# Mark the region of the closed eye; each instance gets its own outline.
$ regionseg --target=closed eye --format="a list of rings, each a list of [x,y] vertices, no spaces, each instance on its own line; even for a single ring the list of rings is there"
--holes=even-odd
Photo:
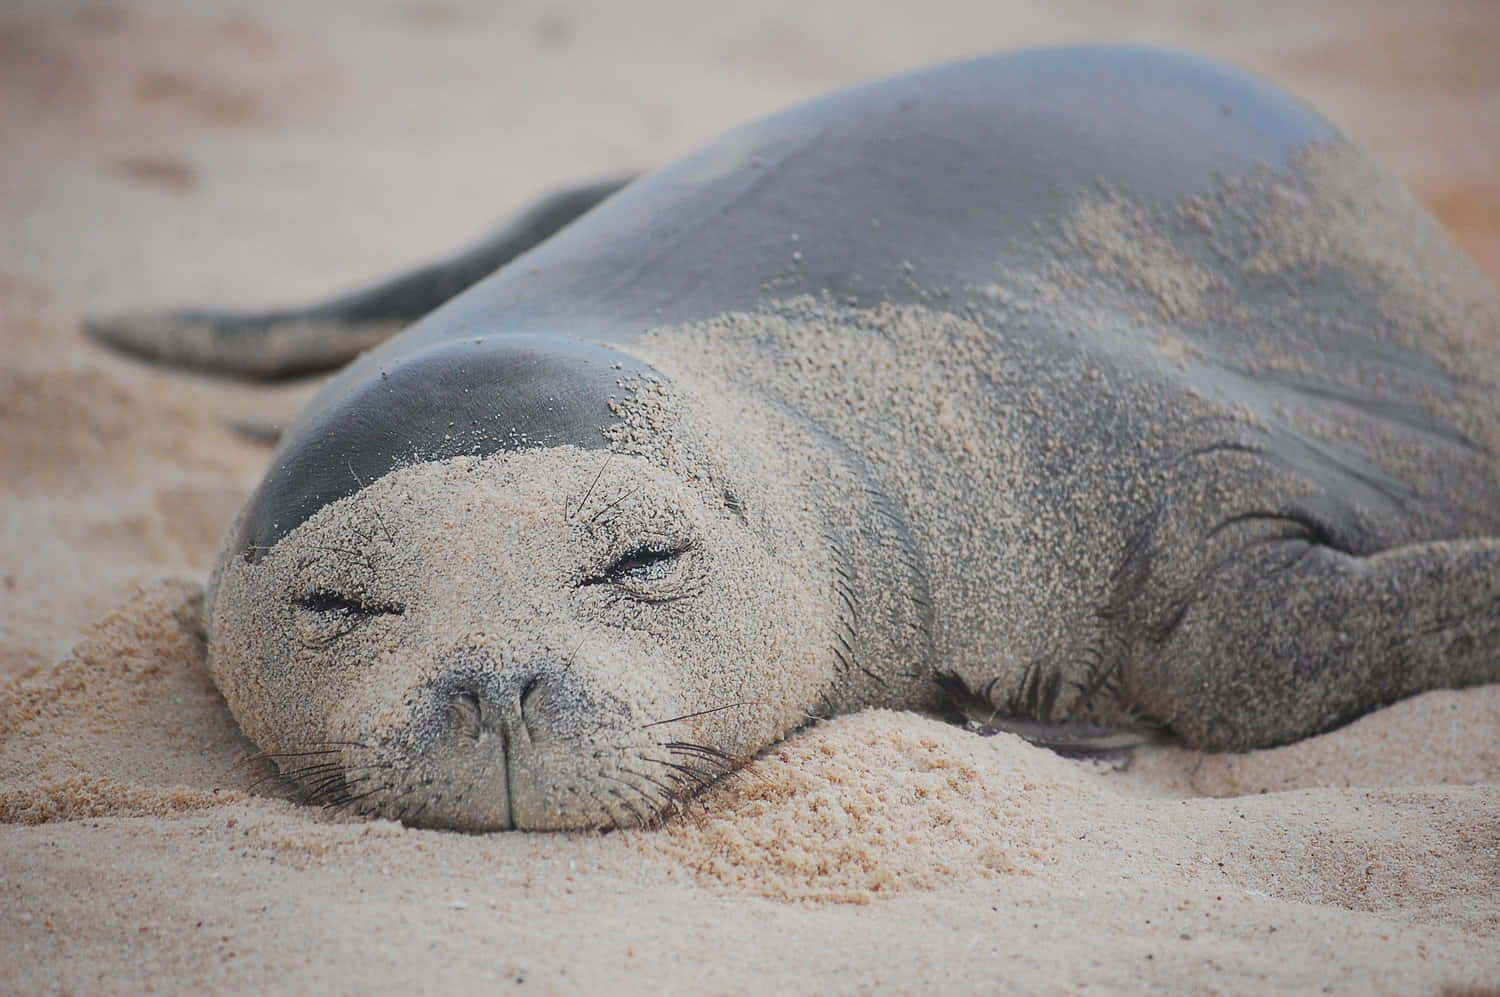
[[[580,585],[619,584],[650,582],[662,576],[671,563],[689,550],[687,546],[671,549],[663,549],[644,546],[631,551],[610,564],[601,574],[583,580]]]
[[[345,619],[364,618],[385,615],[403,615],[405,606],[394,603],[368,602],[325,589],[318,589],[307,595],[292,600],[295,606],[318,615]]]

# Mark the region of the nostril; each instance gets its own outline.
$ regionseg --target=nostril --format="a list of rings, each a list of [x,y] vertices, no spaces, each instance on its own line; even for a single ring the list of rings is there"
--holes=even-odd
[[[527,680],[521,687],[518,699],[519,704],[523,712],[525,711],[528,699],[540,684],[540,679],[534,677]]]
[[[436,681],[432,690],[434,707],[442,718],[441,724],[455,736],[481,741],[493,734],[499,735],[503,741],[525,729],[532,719],[528,714],[548,711],[548,676],[540,670],[520,669],[508,670],[485,663],[488,667],[456,667]],[[469,666],[470,662],[458,661],[459,666]]]
[[[478,691],[471,687],[464,687],[455,691],[450,700],[450,707],[455,719],[455,726],[477,739],[483,730],[483,712]]]

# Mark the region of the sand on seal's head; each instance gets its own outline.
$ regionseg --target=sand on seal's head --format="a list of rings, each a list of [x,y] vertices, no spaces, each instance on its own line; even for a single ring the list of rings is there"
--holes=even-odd
[[[313,799],[416,824],[478,829],[625,826],[653,822],[749,753],[804,721],[827,683],[821,639],[828,598],[812,581],[816,569],[783,515],[723,500],[723,484],[683,478],[638,456],[561,447],[417,464],[394,472],[315,514],[254,563],[228,552],[209,612],[212,671],[242,727]]]

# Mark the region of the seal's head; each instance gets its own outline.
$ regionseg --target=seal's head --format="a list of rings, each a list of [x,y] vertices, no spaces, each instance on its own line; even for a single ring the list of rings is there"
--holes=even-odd
[[[269,543],[245,544],[255,527],[240,525],[225,548],[210,596],[210,663],[217,682],[242,728],[311,798],[419,825],[479,830],[589,828],[648,824],[751,753],[801,723],[829,688],[830,591],[826,556],[800,510],[761,500],[755,474],[731,473],[711,443],[692,434],[616,418],[601,398],[605,418],[596,447],[564,443],[406,461],[316,509]],[[658,379],[639,382],[661,423],[666,388]],[[268,481],[266,487],[293,496],[295,483]],[[295,442],[275,466],[296,466]]]

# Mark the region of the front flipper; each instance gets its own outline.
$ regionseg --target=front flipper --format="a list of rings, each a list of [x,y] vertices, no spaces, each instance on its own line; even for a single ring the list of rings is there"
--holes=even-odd
[[[84,330],[92,337],[123,352],[165,364],[246,379],[270,380],[335,369],[543,241],[630,181],[614,179],[563,190],[546,198],[490,238],[447,260],[412,270],[370,287],[303,309],[256,312],[229,312],[196,310],[127,314],[86,320]]]
[[[1168,741],[1167,732],[1158,726],[1148,724],[1109,726],[1057,718],[1054,706],[1059,689],[1057,672],[1046,678],[1037,668],[1027,671],[1020,690],[1013,690],[1000,702],[993,683],[981,692],[973,690],[956,674],[940,674],[937,680],[947,699],[953,719],[980,736],[992,736],[1002,732],[1014,734],[1035,745],[1049,749],[1064,757],[1116,761],[1129,760],[1135,747]]]
[[[1191,746],[1213,749],[1243,750],[1280,744],[1328,730],[1380,706],[1423,691],[1500,681],[1500,538],[1441,541],[1396,548],[1366,556],[1352,555],[1306,537],[1267,541],[1241,551],[1203,573],[1195,584],[1157,602],[1152,615],[1138,631],[1124,676],[1124,696],[1165,722]]]

